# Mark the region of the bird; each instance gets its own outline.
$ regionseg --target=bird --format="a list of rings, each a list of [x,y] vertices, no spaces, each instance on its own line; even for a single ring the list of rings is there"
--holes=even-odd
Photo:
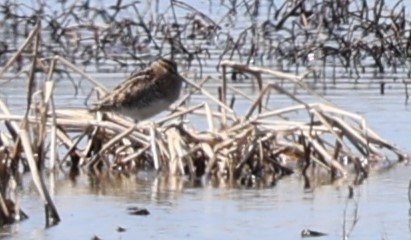
[[[179,98],[184,78],[178,72],[177,64],[172,60],[164,58],[159,58],[151,63],[147,68],[130,76],[115,87],[98,102],[94,106],[90,111],[95,112],[99,111],[106,112],[114,112],[131,118],[137,122],[147,119],[169,108],[170,105]]]

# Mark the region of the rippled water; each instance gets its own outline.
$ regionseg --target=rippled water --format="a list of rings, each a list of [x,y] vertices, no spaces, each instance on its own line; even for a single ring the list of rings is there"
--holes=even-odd
[[[327,239],[342,239],[343,223],[345,218],[347,231],[351,228],[355,210],[358,207],[358,222],[350,235],[352,239],[405,239],[411,237],[410,230],[409,206],[407,195],[409,168],[402,167],[380,174],[374,175],[363,184],[355,188],[354,200],[347,201],[348,190],[345,184],[319,187],[309,192],[303,191],[303,184],[297,175],[280,181],[277,186],[267,189],[235,189],[217,188],[207,185],[199,188],[186,186],[183,179],[164,179],[147,176],[132,177],[128,179],[117,179],[113,175],[110,181],[103,183],[98,187],[90,187],[90,180],[85,176],[79,177],[77,185],[68,180],[60,180],[55,200],[63,221],[58,225],[49,229],[44,229],[44,224],[42,204],[35,193],[26,188],[22,201],[22,205],[31,218],[21,223],[6,227],[2,231],[3,238],[20,239],[89,239],[95,235],[103,239],[252,239],[295,239],[299,238],[301,230],[307,228],[328,233]],[[127,214],[127,207],[145,207],[152,213],[147,216],[133,216]],[[120,233],[116,229],[121,226],[127,230]]]
[[[62,173],[55,177],[55,194],[54,199],[62,220],[57,226],[48,229],[44,228],[44,211],[43,204],[30,180],[30,176],[26,176],[21,193],[21,208],[31,217],[24,222],[4,227],[0,231],[0,239],[90,239],[94,236],[105,239],[298,239],[302,230],[307,228],[329,234],[323,239],[342,239],[345,221],[346,231],[351,231],[356,208],[358,212],[358,220],[350,235],[350,239],[411,239],[410,204],[408,200],[408,186],[410,179],[410,167],[402,163],[392,169],[372,174],[363,184],[354,187],[354,199],[347,200],[348,186],[346,182],[339,182],[332,185],[319,186],[310,191],[305,191],[302,179],[297,174],[280,180],[273,188],[259,189],[238,189],[229,187],[223,182],[219,183],[203,181],[193,183],[186,179],[158,177],[150,173],[142,173],[128,177],[111,174],[98,178],[82,173],[74,180]],[[379,95],[379,83],[346,84],[328,85],[326,90],[319,89],[327,98],[342,108],[362,114],[369,125],[389,141],[399,146],[407,152],[411,152],[410,136],[411,132],[411,106],[405,103],[404,88],[387,78],[388,83],[385,95]],[[19,81],[12,81],[0,90],[0,94],[14,111],[19,112],[25,108],[25,87],[23,78]],[[82,91],[76,97],[69,82],[62,78],[56,86],[56,104],[62,106],[81,106],[88,91]],[[107,86],[114,86],[125,74],[110,75],[109,77],[95,74]],[[128,215],[127,207],[140,207],[149,209],[150,216],[138,216]],[[271,101],[279,106],[290,104],[289,100],[279,97]],[[244,89],[250,89],[249,83],[244,81]],[[118,227],[124,227],[126,232],[117,232]],[[207,0],[200,3],[207,4]]]

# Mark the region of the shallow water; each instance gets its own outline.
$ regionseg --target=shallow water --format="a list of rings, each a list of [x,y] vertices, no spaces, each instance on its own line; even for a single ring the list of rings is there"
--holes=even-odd
[[[1,239],[89,239],[95,235],[103,239],[247,239],[255,238],[268,239],[298,239],[303,228],[328,233],[327,239],[342,239],[345,221],[346,231],[350,231],[355,215],[355,210],[358,209],[358,221],[350,235],[350,239],[406,239],[411,237],[410,204],[408,200],[408,189],[410,166],[400,165],[392,169],[373,174],[361,185],[354,187],[354,199],[347,200],[348,192],[347,182],[339,182],[332,185],[319,186],[309,191],[304,190],[304,183],[301,177],[296,175],[282,179],[272,188],[260,189],[240,189],[232,188],[224,183],[212,183],[203,181],[196,184],[180,178],[162,178],[149,173],[141,173],[136,176],[126,177],[113,174],[108,174],[100,179],[83,174],[73,180],[61,173],[55,179],[54,199],[62,219],[61,223],[49,229],[44,229],[44,214],[43,206],[28,175],[23,185],[21,206],[31,218],[21,223],[4,227],[1,231]],[[368,89],[346,90],[348,89],[329,88],[324,94],[328,99],[345,109],[360,113],[366,118],[368,124],[385,138],[411,153],[411,146],[408,141],[411,130],[409,122],[410,107],[404,103],[404,96],[397,91],[388,90],[384,96],[379,95],[377,90]],[[138,207],[147,208],[151,214],[147,216],[128,215],[127,207]],[[117,232],[118,227],[126,228],[126,232]],[[282,103],[277,99],[278,105],[287,104],[286,100]]]
[[[141,176],[122,179],[111,178],[112,181],[102,183],[98,188],[91,188],[86,176],[79,177],[77,185],[68,180],[60,180],[55,198],[62,220],[60,224],[49,229],[44,228],[42,203],[32,191],[26,190],[22,200],[22,206],[30,216],[29,220],[2,229],[3,239],[89,239],[95,235],[103,239],[245,239],[259,238],[294,239],[300,238],[300,231],[306,228],[328,233],[327,239],[342,239],[343,223],[345,218],[347,232],[351,227],[357,205],[359,219],[351,234],[351,239],[405,239],[411,237],[410,230],[409,203],[407,197],[409,167],[401,167],[373,176],[355,189],[354,199],[347,201],[348,190],[345,184],[318,187],[308,192],[303,191],[302,181],[296,176],[286,178],[280,181],[275,187],[266,189],[232,189],[212,187],[206,184],[202,187],[186,187],[183,179],[165,179]],[[135,216],[127,214],[127,207],[146,207],[151,213],[147,216]],[[118,227],[126,228],[125,232],[116,232]]]
[[[304,190],[304,181],[297,174],[280,180],[274,187],[262,189],[244,189],[232,188],[223,182],[219,183],[212,183],[205,181],[193,183],[185,179],[158,177],[150,173],[141,173],[135,176],[126,177],[110,174],[99,179],[82,173],[74,181],[62,173],[55,177],[54,200],[62,220],[58,225],[48,229],[44,228],[44,206],[27,174],[21,193],[21,207],[29,215],[29,219],[20,223],[3,227],[0,231],[0,239],[90,239],[94,236],[107,239],[298,239],[302,230],[307,228],[329,234],[324,239],[343,239],[344,221],[346,232],[350,231],[350,239],[411,239],[411,231],[410,204],[408,198],[408,186],[410,179],[410,166],[400,164],[395,168],[378,173],[374,173],[360,185],[354,187],[354,199],[347,200],[348,186],[346,182],[339,182],[332,185],[319,186],[309,191]],[[404,92],[400,84],[388,83],[385,95],[379,95],[379,83],[349,84],[328,85],[326,90],[318,89],[328,99],[345,109],[359,113],[364,116],[368,124],[386,139],[411,153],[411,145],[409,139],[411,132],[410,116],[411,106],[404,103],[405,99]],[[19,81],[13,81],[0,91],[1,97],[6,99],[9,106],[19,114],[25,107],[25,84],[24,77]],[[70,82],[63,79],[56,86],[56,106],[82,106],[87,90],[81,91],[76,97]],[[95,76],[107,86],[114,86],[126,73],[114,75],[96,74]],[[134,216],[128,214],[127,207],[137,207],[148,208],[150,216]],[[285,106],[291,102],[279,96],[272,99],[274,106]],[[351,231],[356,209],[358,209],[358,222]],[[208,6],[208,1],[200,1],[199,7]],[[126,228],[126,232],[117,232],[118,227]],[[249,83],[244,81],[244,88],[250,90]],[[208,68],[209,73],[215,72],[215,68]],[[213,10],[211,14],[222,14]],[[204,100],[198,96],[197,101]]]

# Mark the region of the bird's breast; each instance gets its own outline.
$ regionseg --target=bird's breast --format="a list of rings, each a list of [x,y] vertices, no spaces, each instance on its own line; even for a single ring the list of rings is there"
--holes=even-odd
[[[151,117],[165,110],[170,106],[172,102],[162,99],[152,101],[149,105],[141,106],[142,107],[134,106],[124,106],[122,107],[117,111],[121,114],[129,117],[135,120],[139,121],[150,118]]]

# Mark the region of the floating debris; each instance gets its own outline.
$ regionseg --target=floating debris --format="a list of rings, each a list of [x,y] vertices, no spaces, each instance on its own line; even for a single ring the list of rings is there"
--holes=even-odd
[[[118,232],[123,232],[127,231],[127,229],[123,227],[119,226],[118,226],[116,230]]]
[[[146,216],[150,214],[150,212],[145,208],[133,207],[129,207],[127,208],[128,212],[129,215],[133,215]]]
[[[102,238],[98,237],[100,236],[95,235],[90,239],[93,240],[102,240]]]
[[[305,238],[308,237],[318,237],[327,236],[327,234],[325,233],[320,232],[311,230],[309,229],[303,229],[301,233],[301,237]]]

